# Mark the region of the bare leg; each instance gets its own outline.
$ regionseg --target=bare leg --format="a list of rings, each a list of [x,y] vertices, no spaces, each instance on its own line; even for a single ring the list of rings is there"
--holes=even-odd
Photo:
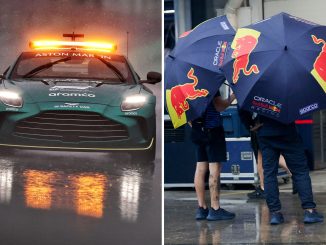
[[[211,203],[211,207],[216,210],[219,209],[220,205],[219,201],[220,191],[220,174],[222,165],[219,163],[209,163],[209,173],[210,171],[209,178],[209,184]]]
[[[208,169],[208,162],[197,162],[196,170],[194,178],[194,181],[197,198],[199,207],[202,207],[206,209],[207,207],[205,199],[205,176]]]
[[[258,151],[257,168],[260,181],[260,186],[263,191],[264,189],[264,179],[262,163],[262,155],[260,150]],[[292,175],[286,164],[284,157],[281,155],[280,154],[279,162],[279,166],[283,168],[288,174],[291,178]]]
[[[282,168],[287,172],[290,177],[293,175],[291,173],[287,166],[286,162],[283,156],[284,155],[280,155],[279,162],[279,166]]]
[[[260,182],[260,187],[263,191],[264,189],[264,176],[263,172],[262,159],[262,155],[260,150],[258,150],[257,163],[257,169]]]

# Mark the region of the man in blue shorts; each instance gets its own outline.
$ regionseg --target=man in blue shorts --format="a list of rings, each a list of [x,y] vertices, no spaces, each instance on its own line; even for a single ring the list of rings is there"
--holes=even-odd
[[[226,162],[226,145],[224,131],[220,114],[220,112],[227,108],[235,98],[234,94],[231,95],[229,99],[223,100],[219,92],[218,91],[213,100],[209,105],[201,118],[196,119],[190,123],[192,127],[192,141],[196,146],[196,152],[197,162],[194,180],[197,197],[199,206],[196,213],[196,219],[201,220],[206,219],[211,221],[216,220],[220,220],[233,219],[236,215],[221,208],[219,200],[220,192],[220,182],[221,162]],[[205,200],[205,177],[208,170],[209,172],[209,185],[211,206],[209,209]]]

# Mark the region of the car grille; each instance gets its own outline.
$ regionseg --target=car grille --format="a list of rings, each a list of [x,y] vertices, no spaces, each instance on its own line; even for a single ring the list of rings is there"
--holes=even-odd
[[[28,138],[46,140],[59,140],[65,142],[105,141],[122,140],[128,138],[128,132],[125,126],[121,124],[103,117],[99,114],[91,112],[73,111],[47,111],[32,117],[19,121],[15,127],[14,135]]]

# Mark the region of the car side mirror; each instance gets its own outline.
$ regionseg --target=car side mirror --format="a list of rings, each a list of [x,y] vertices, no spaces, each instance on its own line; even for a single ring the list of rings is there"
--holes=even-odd
[[[151,71],[147,73],[147,80],[140,80],[140,83],[144,83],[155,84],[161,82],[162,78],[162,77],[161,73]]]

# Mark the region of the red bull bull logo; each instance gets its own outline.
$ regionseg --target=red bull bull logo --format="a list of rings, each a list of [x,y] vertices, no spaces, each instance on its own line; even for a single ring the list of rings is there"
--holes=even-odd
[[[241,72],[247,76],[251,75],[252,73],[257,74],[259,73],[259,68],[255,63],[249,67],[249,61],[250,55],[257,45],[259,36],[260,36],[260,32],[250,29],[242,28],[238,30],[233,42],[231,46],[234,50],[232,54],[232,58],[234,58],[233,69],[233,75],[232,79],[234,84],[237,84]]]
[[[176,113],[179,119],[181,119],[181,117],[185,112],[185,111],[189,110],[189,104],[187,100],[194,100],[199,97],[206,97],[209,93],[207,90],[203,89],[195,89],[195,88],[198,84],[198,80],[197,76],[194,75],[194,70],[192,67],[187,74],[188,79],[190,79],[194,81],[191,83],[187,83],[173,87],[172,87],[170,96],[172,106]]]
[[[323,89],[326,94],[326,44],[325,40],[318,38],[314,35],[311,35],[313,42],[318,45],[320,44],[324,45],[322,47],[322,49],[315,61],[313,67],[313,71],[312,69],[311,73]]]

